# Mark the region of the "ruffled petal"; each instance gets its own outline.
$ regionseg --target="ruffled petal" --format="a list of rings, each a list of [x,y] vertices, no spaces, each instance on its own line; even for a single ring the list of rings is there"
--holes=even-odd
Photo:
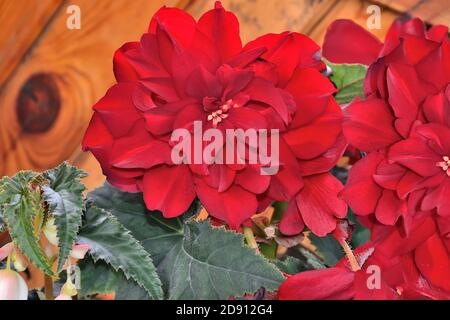
[[[394,127],[394,118],[388,106],[384,100],[378,99],[369,99],[365,101],[355,101],[345,110],[346,118],[343,127],[344,133],[350,144],[364,151],[375,151],[386,147],[399,140],[400,138]]]
[[[152,168],[146,171],[143,182],[143,186],[144,200],[149,210],[160,210],[166,218],[170,218],[178,216],[182,214],[188,209],[195,197],[195,193],[191,173],[186,165],[179,165],[170,167],[165,165],[156,167]]]
[[[344,201],[340,200],[337,196],[343,187],[339,180],[330,174],[326,173],[304,178],[304,186],[296,198],[299,210],[306,225],[310,228],[312,232],[319,236],[324,236],[332,231],[336,228],[337,217],[341,218],[345,217],[347,210],[347,206]]]
[[[228,190],[219,193],[216,189],[209,187],[206,183],[201,180],[197,179],[195,188],[198,196],[201,202],[209,213],[216,218],[226,222],[232,229],[238,229],[242,223],[248,219],[257,212],[258,204],[255,194],[245,190],[239,186],[233,185]]]
[[[350,171],[346,185],[341,195],[342,199],[344,199],[356,214],[361,215],[367,215],[374,212],[378,201],[382,194],[382,190],[372,177],[376,172],[378,166],[383,160],[385,158],[383,154],[379,153],[372,153],[355,164]]]

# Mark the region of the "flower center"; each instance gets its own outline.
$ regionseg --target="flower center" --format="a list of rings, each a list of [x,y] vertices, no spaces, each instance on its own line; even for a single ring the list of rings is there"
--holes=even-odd
[[[450,177],[450,160],[449,156],[443,156],[443,161],[439,162],[436,163],[436,166],[441,167],[443,171],[445,171],[448,176]]]
[[[228,116],[228,111],[233,108],[239,108],[238,104],[234,103],[232,99],[230,99],[224,104],[220,106],[219,107],[217,111],[215,111],[208,115],[207,119],[208,121],[212,121],[213,127],[217,127],[217,126],[222,120],[227,118]]]

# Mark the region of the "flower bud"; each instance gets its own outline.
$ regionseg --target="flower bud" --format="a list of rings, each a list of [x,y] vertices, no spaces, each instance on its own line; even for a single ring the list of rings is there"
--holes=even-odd
[[[75,244],[77,245],[73,245],[70,255],[71,257],[79,260],[84,258],[85,255],[90,248],[90,245],[84,244]]]
[[[0,270],[0,300],[27,300],[28,294],[28,288],[25,282],[21,276],[16,272],[12,270]]]
[[[65,294],[61,294],[59,295],[54,299],[57,300],[72,300],[71,296]]]
[[[0,248],[0,261],[1,261],[8,257],[11,253],[14,247],[14,246],[12,242],[10,242],[4,245],[4,246]]]
[[[71,282],[73,281],[68,280],[63,286],[61,290],[60,295],[66,295],[71,297],[77,295],[77,290],[76,286]]]

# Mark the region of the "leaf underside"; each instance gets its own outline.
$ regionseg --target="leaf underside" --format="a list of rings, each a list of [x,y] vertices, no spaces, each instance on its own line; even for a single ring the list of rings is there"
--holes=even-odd
[[[40,176],[30,171],[21,171],[12,178],[5,177],[0,180],[0,201],[2,208],[2,214],[8,228],[10,236],[21,251],[33,264],[44,272],[49,275],[53,275],[50,262],[45,255],[39,243],[39,234],[36,233],[36,229],[34,223],[34,218],[37,214],[41,214],[43,211],[40,194],[38,190],[34,190],[31,186],[36,180],[40,179]]]
[[[160,280],[157,274],[156,269],[149,255],[142,246],[118,220],[110,213],[94,206],[88,206],[86,213],[86,222],[80,230],[78,237],[78,242],[82,244],[86,244],[90,246],[89,252],[95,263],[100,260],[104,261],[113,267],[116,271],[121,270],[129,280],[131,278],[144,288],[153,299],[162,299],[163,293]]]
[[[59,241],[59,250],[58,273],[62,268],[69,255],[77,234],[82,222],[83,206],[83,192],[85,188],[80,179],[86,176],[86,173],[66,163],[64,163],[56,168],[47,171],[42,175],[49,181],[49,185],[43,187],[43,199],[48,203],[50,211],[55,218],[55,223],[57,230],[57,234]]]
[[[331,68],[333,72],[329,79],[337,86],[338,91],[335,97],[338,104],[345,104],[349,103],[356,97],[364,98],[364,82],[365,76],[367,72],[367,67],[363,65],[357,64],[335,64],[328,62],[327,63]]]

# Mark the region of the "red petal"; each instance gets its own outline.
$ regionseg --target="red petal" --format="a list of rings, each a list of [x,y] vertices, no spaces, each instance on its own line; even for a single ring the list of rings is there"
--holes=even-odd
[[[260,47],[264,47],[268,49],[266,53],[264,53],[262,57],[266,60],[277,65],[278,79],[278,84],[280,87],[284,87],[291,77],[296,69],[302,69],[306,67],[316,67],[320,61],[315,55],[320,49],[316,43],[306,36],[298,33],[286,32],[281,34],[268,34],[260,37],[248,43],[245,48],[246,50]]]
[[[418,268],[424,276],[430,283],[447,291],[450,292],[450,258],[448,253],[439,236],[435,234],[415,250],[415,261]]]
[[[178,216],[182,214],[188,209],[195,197],[194,187],[190,171],[186,165],[179,165],[171,167],[163,165],[147,170],[147,171],[144,177],[143,185],[144,199],[148,209],[151,210],[160,210],[166,218],[170,218]]]
[[[316,174],[327,172],[333,168],[336,164],[343,154],[348,143],[342,133],[337,139],[336,143],[331,147],[324,153],[318,157],[313,159],[307,160],[298,160],[299,166],[299,172],[302,176],[306,176]]]
[[[236,175],[235,183],[240,185],[245,189],[253,193],[258,194],[265,192],[269,186],[271,180],[271,176],[267,175],[261,175],[259,168],[248,167],[243,170],[238,172]]]
[[[325,58],[334,63],[356,63],[368,65],[372,64],[377,59],[382,47],[382,43],[373,35],[360,26],[350,20],[343,20],[337,20],[328,27],[323,46],[323,54]]]
[[[426,117],[428,121],[441,124],[450,127],[450,101],[446,97],[443,91],[439,93],[439,94],[427,97],[427,98],[423,105],[423,110]]]
[[[216,8],[205,13],[198,21],[198,29],[210,39],[213,41],[216,47],[217,51],[223,62],[238,54],[242,49],[242,45],[239,33],[239,24],[238,20],[234,14],[228,11],[225,11],[219,3]]]
[[[303,178],[305,186],[296,197],[297,205],[305,223],[311,230],[314,233],[319,236],[324,236],[334,230],[336,226],[336,217],[343,218],[347,212],[347,206],[344,201],[340,200],[337,196],[343,187],[339,180],[330,174],[326,173]]]
[[[217,190],[210,187],[204,182],[199,179],[196,182],[196,192],[201,202],[209,213],[214,217],[226,222],[227,222],[231,229],[238,229],[242,223],[248,219],[257,212],[258,205],[256,197],[253,193],[247,191],[239,186],[233,185],[227,191],[219,193]]]
[[[304,126],[296,128],[291,128],[282,136],[298,159],[312,159],[324,153],[335,144],[337,139],[341,132],[342,128],[342,114],[340,109],[333,98],[329,98],[328,105],[326,111],[312,122]]]
[[[119,137],[125,135],[134,125],[137,120],[141,118],[136,108],[133,103],[132,96],[136,84],[124,82],[123,83],[119,83],[110,88],[104,97],[97,102],[94,106],[94,110],[98,112],[104,123],[114,137]]]
[[[196,30],[196,23],[193,17],[184,11],[177,8],[162,7],[161,9],[156,12],[151,21],[149,28],[149,32],[155,34],[158,26],[158,23],[164,26],[169,34],[180,43],[184,46],[188,46]]]
[[[374,175],[380,162],[384,160],[384,155],[380,153],[372,153],[355,164],[350,171],[346,185],[341,195],[342,199],[344,199],[356,214],[361,215],[367,215],[374,212],[379,198],[380,198],[382,190],[373,179],[373,175]]]
[[[437,162],[443,159],[433,152],[422,139],[415,138],[411,138],[399,142],[393,145],[390,150],[388,157],[390,161],[394,162],[394,161],[410,169],[420,175],[426,177],[431,176],[443,170],[435,165]]]
[[[296,235],[303,231],[304,227],[304,223],[297,206],[295,199],[290,201],[287,208],[283,214],[280,223],[279,227],[281,232],[286,235],[290,236],[291,235]]]
[[[327,299],[338,300],[349,300],[353,298],[354,294],[353,281],[354,283],[354,273],[344,268],[334,268],[302,272],[290,277],[284,282],[283,282],[278,291],[278,298],[281,300],[323,300]]]
[[[428,191],[422,202],[421,210],[432,210],[433,208],[437,208],[438,214],[442,216],[450,216],[450,179],[448,178],[444,178],[443,182],[438,186],[434,189]]]
[[[402,200],[397,197],[396,193],[390,190],[384,190],[381,197],[379,201],[375,212],[377,220],[386,225],[394,225],[397,221],[400,215],[405,214],[407,210],[406,201]]]
[[[136,50],[140,48],[140,42],[129,42],[124,45],[116,51],[113,62],[114,68],[114,74],[117,82],[136,81],[139,79],[136,71],[132,65],[129,61],[129,57],[127,57],[127,51]]]
[[[116,140],[112,148],[111,163],[114,167],[127,169],[140,168],[147,169],[158,164],[173,164],[171,158],[171,149],[168,143],[155,139],[146,131],[143,125],[141,126],[135,126],[128,136]]]
[[[399,140],[400,137],[395,130],[394,125],[394,118],[388,106],[383,99],[370,99],[365,101],[354,101],[345,111],[347,118],[343,125],[344,133],[350,144],[364,151],[374,151],[386,147]]]
[[[424,221],[416,222],[417,224],[411,231],[409,236],[405,236],[402,232],[400,228],[393,228],[391,232],[376,248],[383,254],[388,257],[392,257],[402,255],[407,253],[414,249],[419,245],[425,241],[432,235],[436,232],[436,225],[434,221],[430,216],[422,220]]]
[[[387,83],[389,94],[389,102],[393,109],[395,114],[399,118],[416,119],[417,114],[420,102],[423,98],[421,83],[413,67],[404,65],[390,64],[387,71]]]

